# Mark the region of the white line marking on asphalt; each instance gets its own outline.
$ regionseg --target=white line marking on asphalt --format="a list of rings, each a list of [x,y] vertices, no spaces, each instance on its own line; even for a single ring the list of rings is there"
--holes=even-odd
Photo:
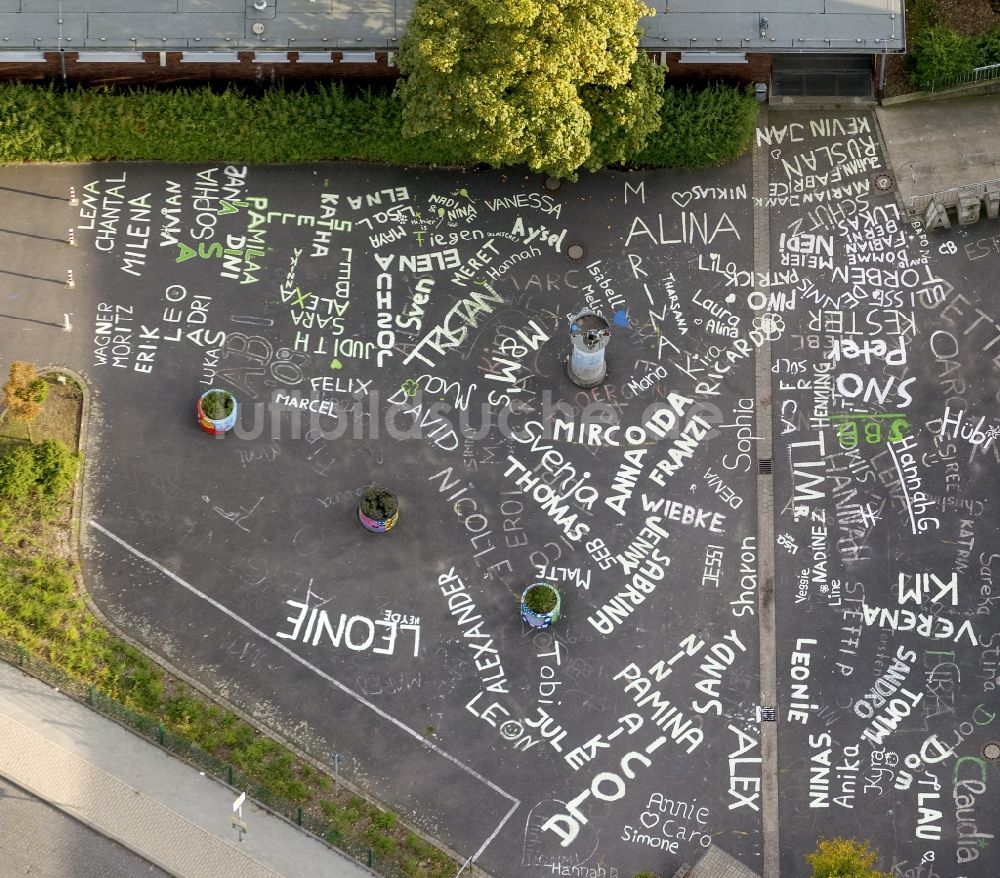
[[[476,861],[498,834],[520,804],[520,800],[500,788],[475,770],[442,749],[350,688],[298,655],[284,644],[265,633],[211,597],[184,580],[162,565],[105,528],[94,520],[90,518],[89,525],[156,569],[193,594],[202,599],[315,674],[328,682],[407,734],[514,804],[470,860]]]

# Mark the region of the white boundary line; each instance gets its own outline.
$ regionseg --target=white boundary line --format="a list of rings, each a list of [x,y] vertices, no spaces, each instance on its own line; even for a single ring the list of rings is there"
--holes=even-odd
[[[93,519],[88,520],[89,525],[190,592],[208,603],[315,674],[368,708],[381,718],[389,722],[494,791],[514,804],[487,839],[466,863],[473,862],[479,858],[520,805],[520,800],[500,788],[482,775],[384,711],[376,705],[297,654],[285,645],[263,632],[231,610],[187,582],[159,563],[105,528]]]

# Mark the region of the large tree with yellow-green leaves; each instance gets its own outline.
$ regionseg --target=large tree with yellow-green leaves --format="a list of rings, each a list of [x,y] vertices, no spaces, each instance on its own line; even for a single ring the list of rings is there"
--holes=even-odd
[[[814,852],[804,857],[812,868],[812,878],[891,878],[888,874],[877,870],[875,866],[878,856],[867,841],[861,841],[837,837],[830,839],[820,839]]]
[[[404,76],[399,87],[403,102],[404,136],[430,134],[451,145],[457,159],[486,162],[495,166],[525,163],[533,170],[570,178],[580,166],[593,169],[624,161],[637,153],[658,125],[663,85],[662,71],[637,50],[639,18],[654,13],[639,0],[418,0],[396,62]]]

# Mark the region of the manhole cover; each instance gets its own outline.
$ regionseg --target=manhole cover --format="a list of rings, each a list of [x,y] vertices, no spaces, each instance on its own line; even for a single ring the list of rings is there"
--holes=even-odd
[[[993,762],[1000,761],[1000,741],[989,741],[982,747],[982,755],[985,760]]]
[[[893,183],[892,176],[887,173],[876,174],[873,180],[873,184],[876,190],[883,193],[889,192],[891,190]]]
[[[559,177],[549,176],[545,178],[544,184],[545,188],[550,191],[556,191],[562,186],[562,181]]]
[[[572,261],[577,262],[581,261],[586,256],[586,248],[582,243],[576,242],[572,242],[565,247],[565,256]]]

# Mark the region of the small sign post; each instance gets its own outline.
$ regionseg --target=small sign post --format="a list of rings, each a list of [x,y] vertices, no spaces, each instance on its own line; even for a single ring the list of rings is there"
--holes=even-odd
[[[233,815],[231,818],[231,826],[238,830],[239,842],[243,842],[243,836],[247,831],[247,825],[242,816],[242,805],[246,798],[246,792],[242,792],[235,800],[232,807]]]
[[[335,792],[338,788],[339,782],[339,768],[343,761],[343,757],[337,753],[333,753],[333,759],[335,774]]]

